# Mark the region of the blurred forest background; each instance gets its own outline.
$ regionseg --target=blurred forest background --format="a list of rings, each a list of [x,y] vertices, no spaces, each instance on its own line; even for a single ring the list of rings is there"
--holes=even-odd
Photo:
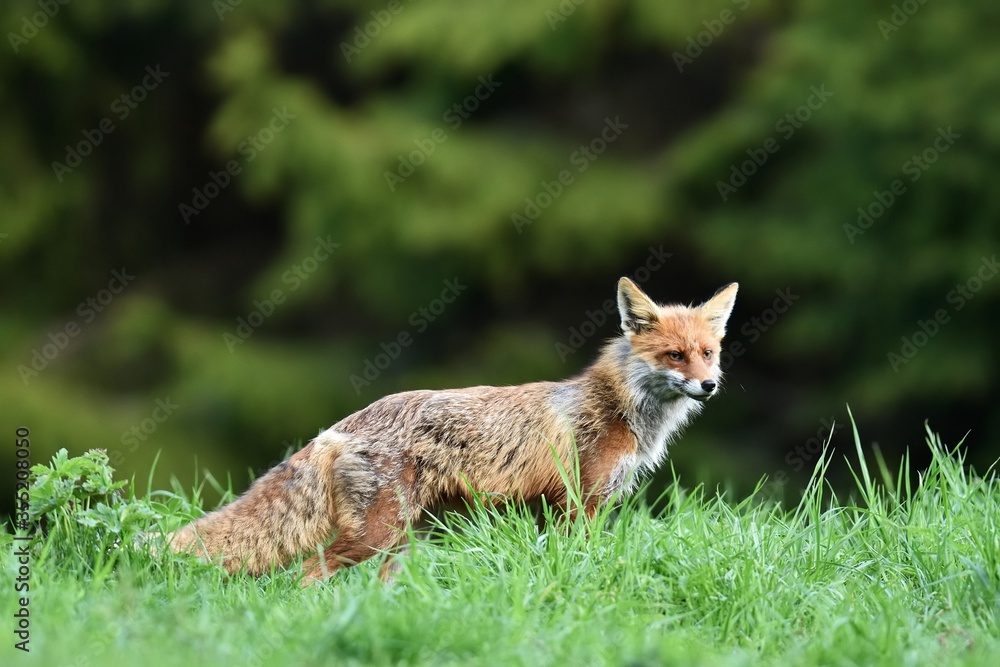
[[[0,463],[12,479],[15,427],[30,426],[35,462],[64,446],[73,454],[106,447],[121,474],[145,481],[159,452],[154,488],[206,469],[242,488],[251,476],[352,411],[397,390],[561,379],[582,370],[618,323],[601,311],[621,275],[635,276],[657,301],[700,302],[730,280],[742,283],[726,346],[727,387],[673,448],[671,458],[686,485],[704,481],[746,493],[761,476],[790,480],[783,490],[793,495],[815,462],[818,441],[852,409],[864,438],[894,460],[908,447],[921,454],[925,419],[953,445],[968,432],[969,459],[983,469],[1000,455],[997,366],[1000,290],[995,257],[1000,245],[1000,8],[990,0],[874,2],[867,0],[536,0],[489,3],[453,0],[300,1],[36,0],[5,2],[0,10],[5,41],[0,59],[0,356],[0,403],[7,442]],[[841,475],[851,436],[845,428],[832,436]]]

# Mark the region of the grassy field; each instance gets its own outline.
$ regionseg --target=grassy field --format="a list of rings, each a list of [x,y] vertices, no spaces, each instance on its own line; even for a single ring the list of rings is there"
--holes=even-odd
[[[157,524],[169,528],[200,512],[198,499],[176,494],[114,494],[109,472],[97,458],[60,460],[36,480],[32,498],[47,532],[33,544],[30,567],[30,654],[14,649],[16,565],[7,557],[0,579],[4,635],[0,664],[89,665],[530,665],[990,665],[1000,664],[1000,484],[991,474],[981,479],[964,470],[959,456],[930,436],[935,462],[910,486],[904,465],[892,474],[876,461],[853,461],[858,487],[850,497],[835,497],[823,481],[822,464],[799,507],[788,509],[754,498],[738,502],[674,484],[661,499],[655,514],[638,501],[605,513],[592,524],[539,530],[527,512],[478,509],[468,518],[456,516],[431,539],[416,544],[394,586],[380,584],[375,560],[341,574],[326,584],[301,590],[291,569],[255,580],[239,577],[227,581],[215,567],[170,555],[152,555],[135,536]],[[2,550],[12,549],[9,532]]]

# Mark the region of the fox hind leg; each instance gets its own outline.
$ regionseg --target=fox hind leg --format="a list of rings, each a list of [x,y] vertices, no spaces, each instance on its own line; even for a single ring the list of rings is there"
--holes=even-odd
[[[319,554],[308,559],[303,564],[304,577],[302,583],[308,585],[327,578],[340,569],[358,564],[380,553],[393,550],[405,544],[408,538],[406,528],[411,519],[402,502],[395,493],[385,490],[379,492],[374,500],[366,509],[361,525],[341,532],[334,541]],[[391,554],[379,573],[383,580],[389,580],[398,567],[392,562],[395,554]]]

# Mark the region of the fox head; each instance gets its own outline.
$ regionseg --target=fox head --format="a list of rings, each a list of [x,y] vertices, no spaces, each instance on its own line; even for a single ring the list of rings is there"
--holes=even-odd
[[[733,308],[738,287],[737,283],[728,284],[700,306],[661,305],[654,302],[630,280],[624,277],[619,280],[617,298],[622,330],[630,348],[632,378],[646,390],[661,398],[685,396],[703,402],[716,393],[721,377],[719,359],[727,322]]]

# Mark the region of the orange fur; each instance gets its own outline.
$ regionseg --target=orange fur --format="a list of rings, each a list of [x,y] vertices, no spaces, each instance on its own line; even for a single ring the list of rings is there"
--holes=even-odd
[[[738,286],[730,284],[702,306],[659,306],[624,277],[617,288],[623,334],[608,343],[596,361],[580,375],[561,382],[541,382],[505,387],[484,386],[440,391],[413,391],[387,396],[333,425],[287,461],[270,470],[236,501],[195,521],[170,536],[171,548],[216,559],[230,572],[242,570],[256,576],[301,554],[316,553],[304,563],[306,582],[324,578],[341,568],[403,545],[406,527],[419,521],[423,512],[447,507],[482,492],[495,502],[547,500],[564,508],[568,504],[567,489],[559,467],[572,472],[578,455],[580,494],[588,517],[617,494],[631,492],[641,474],[654,468],[665,455],[667,443],[714,392],[722,378],[717,357]],[[382,570],[383,579],[392,575],[392,565],[388,561]]]

